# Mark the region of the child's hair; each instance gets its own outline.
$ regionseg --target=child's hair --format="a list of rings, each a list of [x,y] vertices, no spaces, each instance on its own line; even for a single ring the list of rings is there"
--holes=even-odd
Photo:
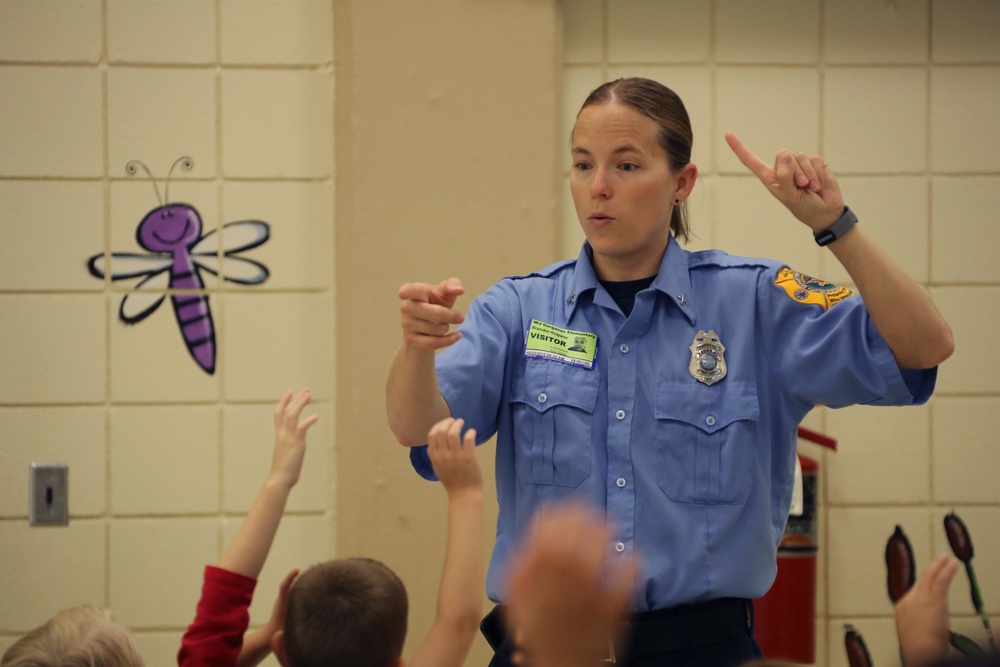
[[[406,590],[401,580],[383,563],[369,558],[351,558],[329,561],[313,566],[300,575],[290,590],[285,624],[284,643],[285,656],[289,667],[386,667],[401,657],[406,634],[408,606]]]
[[[143,662],[126,628],[112,619],[109,612],[92,606],[82,606],[62,610],[42,625],[32,630],[7,649],[0,662],[3,667],[143,667]]]

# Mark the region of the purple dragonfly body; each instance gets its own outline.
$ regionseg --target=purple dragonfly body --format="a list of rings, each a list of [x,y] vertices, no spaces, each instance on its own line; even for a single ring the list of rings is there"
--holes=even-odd
[[[144,319],[160,306],[169,288],[176,318],[183,340],[193,359],[207,374],[214,374],[216,363],[216,346],[214,322],[200,271],[203,269],[228,281],[249,285],[260,284],[270,276],[267,268],[258,262],[234,255],[265,243],[269,237],[269,228],[266,222],[251,220],[226,223],[218,235],[214,230],[203,236],[201,216],[191,204],[167,203],[147,213],[136,230],[136,239],[141,247],[153,254],[112,253],[106,258],[103,253],[92,256],[88,262],[89,273],[99,278],[109,275],[111,280],[144,277],[135,290],[123,297],[118,316],[126,324],[134,324]]]
[[[198,212],[191,206],[183,204],[167,204],[148,213],[137,229],[137,239],[140,245],[151,252],[172,254],[172,263],[170,267],[169,288],[176,290],[200,290],[204,287],[190,250],[201,238],[202,223]],[[216,356],[215,331],[207,296],[200,294],[174,294],[171,298],[178,324],[187,347],[195,361],[209,374],[214,373]]]

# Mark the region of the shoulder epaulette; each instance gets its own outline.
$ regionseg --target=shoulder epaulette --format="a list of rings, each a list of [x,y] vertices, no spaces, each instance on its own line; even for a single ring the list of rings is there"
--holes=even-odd
[[[782,266],[779,262],[765,258],[755,258],[731,255],[722,251],[715,249],[692,252],[689,261],[689,267],[693,269],[707,266],[727,268],[765,268]]]
[[[540,277],[541,278],[550,278],[562,271],[568,268],[575,266],[577,259],[567,259],[550,265],[538,271],[523,275],[507,276],[503,279],[512,280],[517,280]]]

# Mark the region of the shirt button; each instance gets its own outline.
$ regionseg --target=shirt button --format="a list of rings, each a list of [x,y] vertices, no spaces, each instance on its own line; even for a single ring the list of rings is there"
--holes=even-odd
[[[625,549],[625,544],[621,542],[617,542],[614,547],[617,552],[620,553],[624,551]]]
[[[627,482],[626,482],[625,478],[621,477],[619,477],[616,481],[616,485],[620,488],[621,488],[625,487]]]
[[[629,352],[629,346],[626,344],[621,344],[619,350],[620,348],[621,353],[626,354]]]
[[[708,416],[705,421],[707,425],[712,426],[716,424],[716,418],[713,416]]]
[[[618,410],[615,414],[616,418],[619,420],[623,420],[625,417],[625,411],[623,410]]]
[[[545,403],[547,400],[547,394],[544,393],[540,393],[537,398],[538,402],[541,403]]]

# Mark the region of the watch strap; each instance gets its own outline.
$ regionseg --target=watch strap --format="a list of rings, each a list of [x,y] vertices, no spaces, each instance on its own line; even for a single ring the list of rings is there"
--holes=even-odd
[[[852,227],[858,222],[857,216],[845,205],[841,217],[826,229],[814,234],[815,241],[820,246],[826,246],[840,238]]]

